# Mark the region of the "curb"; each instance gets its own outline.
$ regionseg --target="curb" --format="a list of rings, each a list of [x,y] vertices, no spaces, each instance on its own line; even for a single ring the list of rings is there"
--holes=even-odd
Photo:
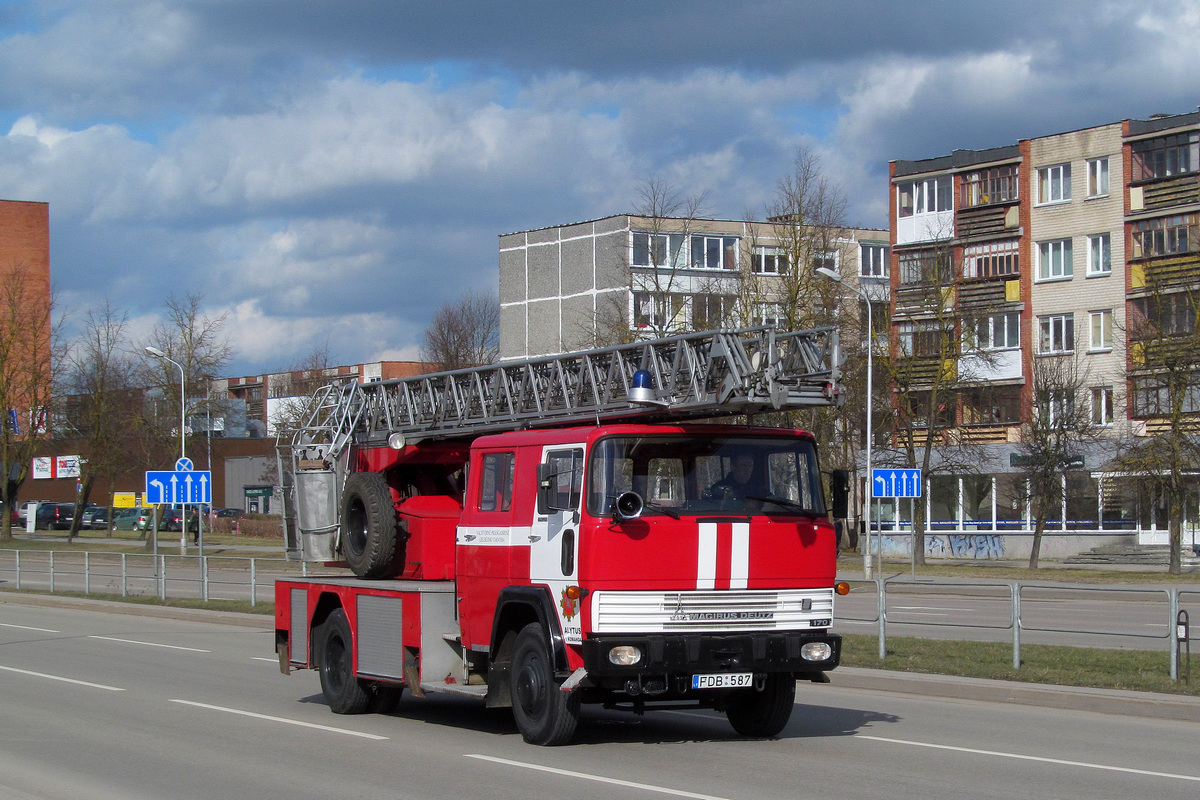
[[[1028,705],[1098,713],[1200,722],[1200,697],[1156,693],[1041,684],[862,668],[840,667],[830,673],[830,685],[837,687],[906,693],[915,695]]]

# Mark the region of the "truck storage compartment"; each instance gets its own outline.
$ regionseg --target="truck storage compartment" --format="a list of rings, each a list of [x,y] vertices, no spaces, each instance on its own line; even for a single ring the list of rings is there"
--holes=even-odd
[[[436,495],[411,497],[400,504],[399,515],[401,526],[407,537],[403,545],[403,567],[399,577],[420,580],[446,580],[455,578],[455,546],[456,528],[463,508],[454,498]]]

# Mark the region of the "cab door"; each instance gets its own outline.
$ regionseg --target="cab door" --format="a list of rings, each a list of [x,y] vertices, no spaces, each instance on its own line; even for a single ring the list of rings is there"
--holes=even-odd
[[[575,583],[578,573],[577,556],[585,445],[580,443],[544,447],[538,471],[539,486],[534,519],[530,534],[530,583],[549,585],[567,643],[577,644],[582,642],[578,600],[567,597],[566,588]]]

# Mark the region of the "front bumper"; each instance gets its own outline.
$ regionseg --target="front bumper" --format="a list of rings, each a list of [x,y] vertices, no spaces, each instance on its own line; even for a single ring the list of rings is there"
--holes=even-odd
[[[772,673],[822,673],[836,668],[840,659],[841,636],[823,631],[759,632],[723,635],[711,634],[607,634],[586,638],[582,648],[585,667],[591,681],[607,684],[606,679],[628,680],[639,676],[654,675],[680,676],[685,675],[737,672]],[[643,655],[639,663],[629,666],[614,665],[607,659],[611,648],[623,645],[638,647]],[[832,648],[830,657],[822,661],[808,661],[801,654],[803,645],[811,642],[825,642]]]

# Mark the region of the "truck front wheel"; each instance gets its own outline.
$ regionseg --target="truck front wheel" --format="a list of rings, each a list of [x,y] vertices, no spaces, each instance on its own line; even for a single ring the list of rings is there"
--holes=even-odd
[[[372,579],[391,577],[397,571],[394,564],[398,542],[398,525],[391,491],[383,475],[371,472],[362,472],[350,475],[344,488],[341,521],[341,547],[343,557],[357,576]]]
[[[318,669],[322,691],[332,711],[339,714],[360,714],[367,710],[371,700],[371,696],[361,681],[353,675],[352,652],[352,634],[344,611],[340,608],[334,610],[320,627],[317,642]]]
[[[791,674],[769,674],[763,690],[739,690],[731,694],[724,704],[727,717],[734,730],[745,736],[760,737],[772,737],[780,733],[789,721],[795,702],[796,680]]]
[[[562,692],[555,679],[552,659],[544,633],[538,623],[530,623],[519,632],[514,648],[509,676],[513,713],[517,726],[525,741],[533,744],[550,746],[563,744],[571,739],[578,721],[580,698],[576,692]]]

